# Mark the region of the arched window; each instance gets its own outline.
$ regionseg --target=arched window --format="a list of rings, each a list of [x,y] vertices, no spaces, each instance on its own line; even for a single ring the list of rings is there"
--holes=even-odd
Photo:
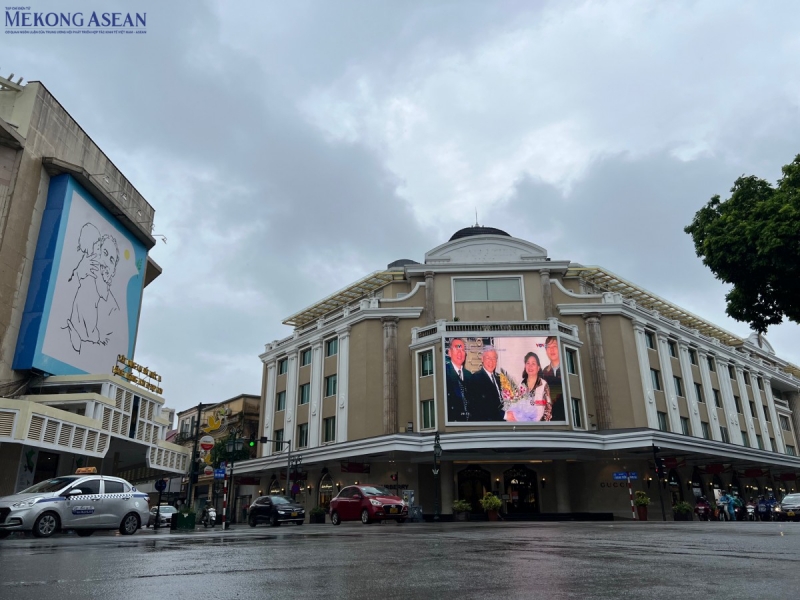
[[[330,503],[335,494],[335,490],[334,483],[329,473],[324,473],[320,479],[318,487],[318,505],[327,511],[329,509]]]

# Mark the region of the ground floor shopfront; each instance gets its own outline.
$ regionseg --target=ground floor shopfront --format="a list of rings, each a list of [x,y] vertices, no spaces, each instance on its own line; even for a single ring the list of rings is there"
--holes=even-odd
[[[452,518],[454,500],[468,500],[477,516],[481,514],[479,499],[488,491],[502,499],[502,512],[507,518],[530,519],[633,519],[628,482],[624,474],[630,473],[632,491],[643,490],[651,499],[651,518],[661,518],[659,504],[663,498],[667,520],[672,518],[671,506],[680,500],[693,504],[700,495],[712,499],[724,490],[747,497],[773,493],[778,497],[797,489],[800,458],[647,429],[603,432],[568,432],[558,431],[442,433],[438,475],[433,475],[433,435],[402,434],[293,452],[291,462],[284,453],[236,464],[238,476],[258,479],[258,493],[290,494],[309,510],[317,506],[325,508],[342,487],[361,482],[392,488],[418,508],[425,518],[432,518],[438,507],[443,519]],[[656,476],[653,445],[666,466],[663,479]]]

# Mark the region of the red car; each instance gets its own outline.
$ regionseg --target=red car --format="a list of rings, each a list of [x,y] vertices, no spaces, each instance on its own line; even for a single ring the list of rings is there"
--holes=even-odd
[[[364,524],[369,524],[377,520],[395,520],[399,523],[405,522],[408,516],[408,509],[402,499],[386,488],[379,486],[364,484],[345,487],[330,503],[331,522],[335,525],[340,525],[342,521],[353,520],[360,520]]]

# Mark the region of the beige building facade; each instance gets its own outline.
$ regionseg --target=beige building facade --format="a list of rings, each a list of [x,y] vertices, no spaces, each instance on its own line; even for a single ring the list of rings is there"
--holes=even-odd
[[[154,210],[151,206],[40,81],[24,84],[0,77],[0,464],[0,496],[12,493],[51,476],[67,474],[82,466],[96,466],[100,473],[127,477],[134,482],[151,480],[160,474],[185,473],[189,456],[184,448],[164,441],[174,412],[164,407],[159,378],[153,373],[134,373],[118,357],[133,361],[143,289],[162,272],[148,254],[155,243],[153,229]]]
[[[455,499],[466,499],[478,513],[477,501],[487,490],[501,496],[508,518],[632,518],[626,474],[631,473],[632,486],[666,502],[668,520],[672,503],[733,489],[746,496],[796,490],[800,369],[779,358],[763,337],[740,338],[599,267],[589,267],[549,257],[545,249],[492,228],[474,227],[457,232],[449,241],[425,253],[424,262],[397,261],[284,320],[295,329],[291,337],[265,345],[260,435],[272,441],[259,447],[259,458],[239,465],[239,472],[261,477],[261,488],[294,493],[309,507],[325,506],[341,487],[359,481],[409,491],[427,518],[438,511],[448,519]],[[466,378],[455,372],[452,345],[464,345]],[[442,451],[438,475],[433,474],[434,437],[439,432]],[[659,482],[653,457],[663,458],[667,469]],[[496,376],[486,375],[487,361],[497,363]],[[288,440],[295,460],[286,461]],[[523,388],[529,376],[536,384]]]

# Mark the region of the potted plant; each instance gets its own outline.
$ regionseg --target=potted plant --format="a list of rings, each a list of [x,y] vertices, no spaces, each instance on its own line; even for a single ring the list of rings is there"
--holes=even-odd
[[[487,514],[489,521],[498,521],[498,512],[502,504],[501,500],[491,492],[486,492],[484,496],[480,501],[481,506]]]
[[[188,508],[188,504],[181,507],[180,511],[174,514],[173,515],[170,521],[170,528],[180,530],[194,530],[196,527],[196,513]]]
[[[318,506],[311,509],[309,513],[309,524],[324,524],[326,517],[326,510],[322,507]]]
[[[453,511],[455,516],[455,520],[460,521],[464,521],[469,520],[469,515],[472,509],[471,505],[468,501],[458,499],[453,504]]]
[[[637,509],[637,516],[640,521],[647,521],[647,508],[650,503],[650,499],[644,491],[636,491],[635,494],[634,503]]]
[[[672,508],[675,521],[692,521],[692,509],[691,505],[687,502],[683,501],[678,501]]]

